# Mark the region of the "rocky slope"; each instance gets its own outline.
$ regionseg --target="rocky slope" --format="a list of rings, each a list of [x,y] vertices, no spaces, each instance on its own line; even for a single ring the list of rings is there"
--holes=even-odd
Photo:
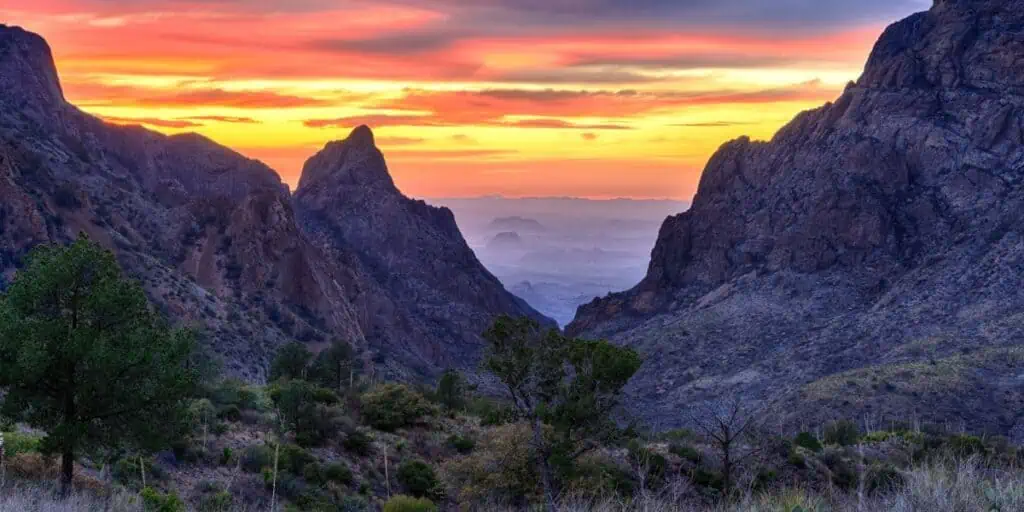
[[[340,337],[406,364],[415,360],[416,374],[431,374],[453,362],[444,349],[460,353],[456,362],[471,366],[466,354],[475,354],[486,317],[502,313],[532,312],[495,282],[469,253],[424,252],[415,242],[427,225],[434,226],[453,244],[462,239],[450,215],[407,200],[395,207],[381,203],[350,203],[344,213],[352,223],[371,225],[383,243],[407,241],[393,246],[367,245],[372,239],[354,235],[343,250],[311,241],[296,218],[295,200],[273,170],[197,135],[166,136],[136,127],[112,126],[82,112],[65,102],[49,49],[42,37],[0,24],[0,272],[9,280],[22,256],[34,245],[49,241],[68,241],[82,232],[115,251],[123,265],[144,284],[152,300],[173,319],[200,327],[205,343],[221,356],[229,372],[254,380],[261,379],[274,349],[286,340],[296,339],[314,344]],[[448,279],[444,286],[465,286],[465,299],[477,305],[470,311],[456,307],[431,317],[432,329],[406,329],[404,338],[382,327],[397,323],[407,313],[395,304],[404,305],[417,297],[389,295],[402,289],[377,286],[381,267],[363,266],[378,257],[415,266],[429,253],[432,269],[390,268],[410,272],[433,272]],[[325,178],[315,189],[333,197],[348,191]],[[310,162],[333,163],[318,157]]]
[[[631,390],[649,420],[667,426],[684,422],[680,410],[693,402],[738,394],[770,401],[791,427],[836,416],[901,420],[938,420],[1002,432],[1021,431],[1022,356],[1018,346],[1024,337],[1024,0],[938,0],[930,11],[914,15],[889,27],[875,46],[861,79],[850,84],[835,102],[801,114],[767,143],[741,139],[725,144],[708,162],[691,210],[665,220],[645,279],[632,290],[598,299],[579,310],[570,332],[609,336],[644,350],[648,360]]]
[[[393,369],[404,368],[429,375],[439,367],[472,368],[479,359],[483,345],[480,335],[498,312],[533,317],[543,322],[550,322],[524,302],[506,291],[498,279],[485,269],[464,240],[451,211],[405,197],[391,179],[382,153],[376,148],[371,130],[365,126],[356,128],[346,140],[330,143],[306,163],[294,198],[300,223],[315,244],[332,258],[360,271],[364,277],[354,300],[367,333],[377,347],[378,361]]]

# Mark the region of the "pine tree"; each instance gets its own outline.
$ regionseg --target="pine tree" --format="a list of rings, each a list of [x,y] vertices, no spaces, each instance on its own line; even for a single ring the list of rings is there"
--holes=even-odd
[[[104,448],[143,450],[156,450],[181,433],[186,423],[187,397],[193,393],[199,373],[191,363],[193,336],[187,331],[172,329],[150,309],[140,284],[124,278],[113,255],[82,236],[70,246],[44,245],[32,251],[0,303],[0,387],[6,392],[2,406],[4,414],[47,432],[42,444],[44,451],[61,455],[61,479],[65,492],[70,490],[76,457],[84,451],[99,453]]]

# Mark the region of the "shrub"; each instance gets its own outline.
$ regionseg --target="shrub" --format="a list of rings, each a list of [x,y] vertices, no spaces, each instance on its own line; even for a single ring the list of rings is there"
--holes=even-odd
[[[275,381],[281,379],[299,379],[304,378],[307,368],[313,356],[303,343],[295,342],[291,342],[281,347],[278,351],[271,365],[269,373],[269,381]],[[277,322],[271,314],[271,320]],[[280,315],[278,312],[278,319]]]
[[[298,380],[291,380],[271,387],[269,393],[272,400],[278,406],[282,420],[288,428],[295,432],[296,440],[300,445],[307,446],[319,445],[337,430],[342,416],[340,410],[329,406],[337,402],[337,396],[331,391],[320,388],[311,383]]]
[[[957,457],[962,458],[966,458],[975,455],[985,455],[987,451],[985,444],[980,438],[971,435],[962,434],[951,436],[946,442],[950,452]]]
[[[390,432],[419,423],[426,417],[434,415],[436,412],[433,406],[421,395],[413,391],[405,385],[393,383],[386,383],[362,395],[361,399],[363,417],[369,425],[379,430]]]
[[[164,494],[160,493],[152,488],[148,487],[142,490],[141,495],[143,502],[143,507],[146,512],[185,512],[186,508],[180,497],[173,493]]]
[[[368,510],[369,506],[366,500],[357,496],[344,496],[338,506],[338,510],[341,512],[364,512]]]
[[[465,407],[465,395],[467,386],[465,380],[458,371],[449,369],[442,376],[438,383],[435,395],[439,403],[450,413],[461,410]]]
[[[594,458],[586,458],[575,464],[567,481],[567,486],[570,494],[584,496],[607,496],[612,493],[624,497],[632,497],[636,491],[637,485],[630,472],[609,460]]]
[[[316,460],[314,456],[306,450],[296,445],[283,445],[280,450],[278,466],[279,470],[286,470],[297,476],[303,475],[305,467],[309,464],[315,464]]]
[[[437,512],[437,507],[429,500],[421,498],[417,498],[401,495],[393,497],[386,502],[383,509],[384,512]]]
[[[848,420],[840,420],[829,423],[824,430],[823,437],[825,444],[832,444],[842,446],[848,446],[855,445],[859,440],[860,434],[856,424]]]
[[[324,482],[324,477],[320,465],[314,461],[309,463],[305,464],[302,470],[302,476],[308,483],[315,484],[319,484]]]
[[[227,465],[231,463],[233,457],[233,453],[231,447],[224,447],[221,455],[220,464],[223,465]]]
[[[232,510],[233,504],[233,497],[228,491],[220,491],[213,494],[205,496],[200,500],[199,509],[202,512],[228,512]]]
[[[241,459],[241,464],[243,469],[249,472],[256,473],[260,472],[264,468],[273,465],[274,457],[274,451],[272,447],[265,445],[255,445],[247,447],[243,453]]]
[[[37,436],[15,432],[3,432],[2,436],[4,453],[6,457],[12,458],[21,453],[28,453],[39,452],[40,448],[41,436]]]
[[[353,481],[353,475],[350,469],[345,465],[341,463],[331,463],[324,470],[324,475],[327,480],[345,485],[350,485]]]
[[[373,438],[368,434],[361,430],[354,430],[347,434],[342,444],[345,449],[350,452],[358,455],[365,456],[369,455],[372,451],[372,446]]]
[[[802,447],[816,453],[822,451],[822,445],[813,435],[808,432],[800,432],[794,439],[794,445]]]
[[[217,417],[223,420],[233,422],[237,422],[241,420],[241,409],[237,405],[231,404],[221,408],[217,413]]]
[[[447,440],[448,445],[460,453],[465,454],[469,453],[473,450],[475,443],[473,439],[469,437],[456,434],[452,434]]]
[[[535,453],[530,426],[524,423],[518,423],[499,426],[483,432],[473,453],[445,462],[441,472],[449,489],[453,490],[456,500],[470,510],[480,502],[525,504],[540,497],[540,484],[535,462]]]
[[[421,461],[407,461],[400,465],[397,472],[397,479],[412,495],[417,497],[436,496],[439,489],[439,484],[435,473],[432,467],[426,463]]]
[[[682,444],[671,444],[668,449],[670,453],[674,454],[685,460],[689,461],[695,464],[699,464],[702,460],[702,456],[700,452],[691,446]]]

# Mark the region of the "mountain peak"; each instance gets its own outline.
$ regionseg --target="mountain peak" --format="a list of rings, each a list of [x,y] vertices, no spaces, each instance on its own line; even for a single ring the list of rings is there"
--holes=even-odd
[[[389,190],[397,190],[387,168],[383,155],[376,146],[372,131],[367,125],[360,125],[353,130],[348,137],[342,140],[329,142],[321,151],[308,160],[304,166],[300,179],[298,191],[319,183],[330,183],[330,186],[357,186],[379,188]]]
[[[64,99],[50,47],[42,37],[19,27],[0,24],[0,90],[5,91],[0,98],[0,102],[18,106],[20,111],[31,112],[37,116],[51,114],[56,110],[65,105]]]

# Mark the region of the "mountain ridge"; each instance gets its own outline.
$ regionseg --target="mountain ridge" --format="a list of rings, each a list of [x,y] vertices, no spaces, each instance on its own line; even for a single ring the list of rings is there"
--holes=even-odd
[[[435,317],[437,330],[395,331],[380,315],[419,317],[407,302],[397,301],[366,264],[368,248],[349,245],[340,251],[330,245],[315,243],[309,227],[300,222],[302,193],[322,186],[337,174],[311,175],[294,195],[271,168],[197,134],[164,135],[136,126],[110,125],[75,108],[64,100],[49,46],[40,36],[19,28],[0,26],[0,149],[0,270],[5,280],[11,278],[21,258],[32,246],[48,242],[66,242],[82,232],[115,252],[128,273],[141,280],[155,306],[177,322],[201,327],[204,343],[224,361],[226,372],[251,380],[262,380],[275,348],[294,338],[316,349],[339,337],[356,345],[385,373],[413,379],[430,379],[450,365],[472,371],[476,365],[465,356],[454,360],[435,350],[423,351],[421,346],[444,346],[462,354],[478,354],[487,320],[500,313],[527,314],[546,322],[541,315],[505,290],[475,259],[424,261],[411,254],[401,255],[407,265],[430,264],[439,275],[472,275],[472,291],[484,294],[488,300]],[[385,216],[397,234],[410,215],[421,229],[435,232],[441,246],[465,246],[451,215],[404,197],[393,184],[369,127],[357,127],[349,139],[328,143],[321,155],[342,149],[366,158],[348,162],[347,177],[323,193],[335,197],[348,185],[366,185],[408,207]],[[383,215],[376,204],[364,203],[356,215],[337,223],[342,227],[368,216]],[[373,309],[373,304],[399,304],[396,310]]]
[[[682,421],[673,411],[692,403],[739,394],[778,405],[791,427],[839,416],[908,416],[964,422],[968,427],[1005,433],[1024,429],[1016,412],[1022,397],[1015,383],[1016,345],[1022,337],[1024,243],[1019,229],[1024,215],[1024,57],[1024,1],[990,0],[977,2],[939,1],[929,10],[893,24],[880,37],[859,80],[848,85],[838,100],[798,115],[768,142],[742,138],[725,143],[709,160],[690,210],[668,218],[661,228],[646,277],[635,288],[582,305],[569,333],[609,337],[645,350],[649,358],[630,391],[649,419],[671,426]],[[850,374],[848,387],[833,385]],[[931,381],[945,391],[933,394]]]

